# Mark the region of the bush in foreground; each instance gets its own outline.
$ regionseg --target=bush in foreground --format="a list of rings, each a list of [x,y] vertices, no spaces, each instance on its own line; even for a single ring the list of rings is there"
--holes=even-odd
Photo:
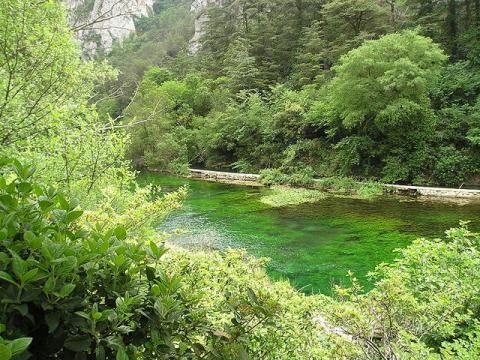
[[[137,225],[144,222],[149,211],[164,214],[177,205],[182,196],[174,194],[145,206],[142,194],[133,200],[144,205],[131,207],[131,216],[115,214],[102,218],[101,213],[111,211],[105,205],[99,214],[84,214],[75,201],[65,198],[60,192],[31,183],[33,169],[13,161],[2,161],[0,184],[0,350],[1,359],[279,359],[466,359],[475,360],[480,346],[480,277],[478,273],[480,266],[479,235],[468,231],[465,226],[448,231],[446,240],[418,240],[402,251],[400,259],[390,265],[380,265],[373,276],[378,281],[372,291],[364,293],[354,280],[351,289],[337,288],[337,298],[302,295],[285,282],[272,282],[264,270],[266,259],[254,259],[239,251],[225,253],[193,253],[174,248],[167,253],[159,238],[140,230]]]
[[[316,307],[314,298],[309,298],[297,292],[286,283],[271,283],[263,268],[263,260],[253,260],[238,252],[222,255],[191,254],[177,249],[164,257],[166,249],[146,233],[139,232],[132,219],[139,223],[148,218],[147,210],[167,212],[177,204],[173,194],[161,199],[155,206],[131,208],[131,216],[112,216],[104,219],[97,213],[84,214],[75,201],[65,198],[61,192],[37,185],[30,180],[34,172],[32,168],[11,160],[2,160],[0,183],[0,300],[2,307],[0,317],[0,359],[7,360],[13,357],[20,359],[230,359],[240,358],[285,359],[302,359],[316,357],[322,349],[313,312]],[[101,211],[109,211],[106,205]]]
[[[330,304],[323,307],[325,317],[330,324],[340,327],[352,340],[365,359],[426,359],[431,360],[450,359],[477,360],[480,346],[480,275],[478,271],[480,267],[480,235],[470,232],[464,225],[460,228],[447,231],[447,237],[443,240],[438,239],[434,240],[418,239],[409,247],[400,251],[401,257],[391,265],[381,264],[372,276],[377,282],[375,288],[370,292],[364,295],[354,278],[352,287],[348,289],[337,288],[338,298],[327,300]]]

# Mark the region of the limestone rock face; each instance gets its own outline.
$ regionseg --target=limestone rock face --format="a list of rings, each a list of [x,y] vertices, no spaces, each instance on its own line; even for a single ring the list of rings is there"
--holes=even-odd
[[[150,16],[153,12],[152,7],[155,0],[63,0],[68,10],[69,16],[69,21],[76,34],[76,36],[81,43],[84,55],[87,59],[94,56],[100,51],[107,53],[112,50],[113,41],[122,41],[135,31],[135,18],[143,16]]]
[[[210,4],[222,6],[225,0],[194,0],[191,6],[191,11],[195,13],[195,33],[193,37],[190,42],[189,47],[191,53],[196,53],[200,48],[200,40],[203,35],[205,31],[205,26],[208,21],[208,17],[205,13],[205,10]]]

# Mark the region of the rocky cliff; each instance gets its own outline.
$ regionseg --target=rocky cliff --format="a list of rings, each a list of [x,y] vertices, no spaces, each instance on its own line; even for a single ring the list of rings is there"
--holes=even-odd
[[[92,57],[101,50],[106,53],[110,52],[114,41],[121,41],[135,31],[135,17],[147,16],[151,14],[154,0],[63,0],[68,10],[70,23],[78,38],[81,43],[85,58]]]
[[[191,6],[191,11],[195,13],[195,33],[193,38],[191,39],[189,48],[191,53],[195,53],[199,50],[200,46],[200,40],[203,34],[205,29],[205,25],[208,20],[208,16],[206,15],[205,10],[210,4],[217,5],[222,5],[227,0],[194,0]]]

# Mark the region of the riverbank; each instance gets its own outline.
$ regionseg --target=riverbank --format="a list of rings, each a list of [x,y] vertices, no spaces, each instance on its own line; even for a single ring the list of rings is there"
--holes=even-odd
[[[151,172],[139,174],[138,182],[140,186],[154,185],[166,193],[172,192],[183,186],[188,186],[188,194],[182,208],[171,214],[159,230],[173,235],[168,242],[190,250],[209,250],[246,249],[249,255],[271,258],[267,270],[273,279],[288,279],[306,294],[317,293],[331,294],[332,285],[349,285],[345,275],[350,269],[368,292],[374,284],[367,276],[380,263],[391,263],[398,255],[394,249],[407,247],[415,238],[434,238],[442,236],[445,230],[457,226],[460,220],[471,221],[471,230],[479,231],[480,202],[468,200],[434,200],[420,197],[380,196],[366,200],[357,197],[325,194],[324,198],[317,201],[288,205],[298,197],[280,196],[281,203],[265,203],[261,200],[267,200],[276,194],[275,190],[266,187],[238,186]],[[296,192],[304,189],[290,189]],[[186,231],[177,232],[178,228]]]
[[[384,193],[407,196],[419,196],[433,198],[462,199],[480,200],[480,190],[462,189],[431,187],[388,184],[382,184],[384,189]],[[196,169],[190,169],[189,177],[192,178],[224,183],[244,185],[257,186],[263,186],[260,181],[260,174],[251,174],[224,172]]]

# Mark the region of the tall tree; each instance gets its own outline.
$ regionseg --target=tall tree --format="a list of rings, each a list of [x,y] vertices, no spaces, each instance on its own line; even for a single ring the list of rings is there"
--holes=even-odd
[[[418,35],[410,30],[405,32],[387,35],[379,39],[366,42],[360,47],[351,51],[342,57],[339,64],[334,68],[337,76],[331,83],[328,89],[329,106],[336,115],[332,118],[339,134],[338,150],[346,153],[357,153],[366,147],[365,153],[358,155],[357,165],[363,162],[364,169],[369,162],[378,164],[379,159],[371,160],[379,155],[384,163],[383,174],[386,181],[413,181],[416,174],[421,173],[420,168],[425,160],[427,141],[433,137],[433,114],[428,96],[429,89],[440,74],[441,66],[446,57],[438,46],[429,39]],[[341,125],[335,123],[339,118]]]
[[[230,80],[229,85],[233,92],[236,93],[242,90],[256,89],[258,85],[257,81],[258,77],[258,71],[254,57],[250,56],[248,43],[244,38],[239,38],[231,44],[226,54],[225,63],[225,71]]]
[[[323,9],[323,14],[325,41],[328,45],[325,51],[325,57],[332,65],[343,54],[352,49],[360,45],[364,40],[373,39],[386,32],[388,25],[388,9],[375,0],[328,0]]]
[[[36,173],[51,185],[56,184],[77,195],[88,195],[104,181],[111,181],[115,178],[121,181],[120,177],[108,176],[117,173],[121,167],[126,138],[113,132],[110,125],[99,121],[96,111],[89,103],[94,86],[115,76],[115,72],[109,66],[80,62],[80,54],[67,23],[63,6],[57,1],[13,0],[0,2],[0,83],[0,156],[14,157],[35,163],[41,170]]]

